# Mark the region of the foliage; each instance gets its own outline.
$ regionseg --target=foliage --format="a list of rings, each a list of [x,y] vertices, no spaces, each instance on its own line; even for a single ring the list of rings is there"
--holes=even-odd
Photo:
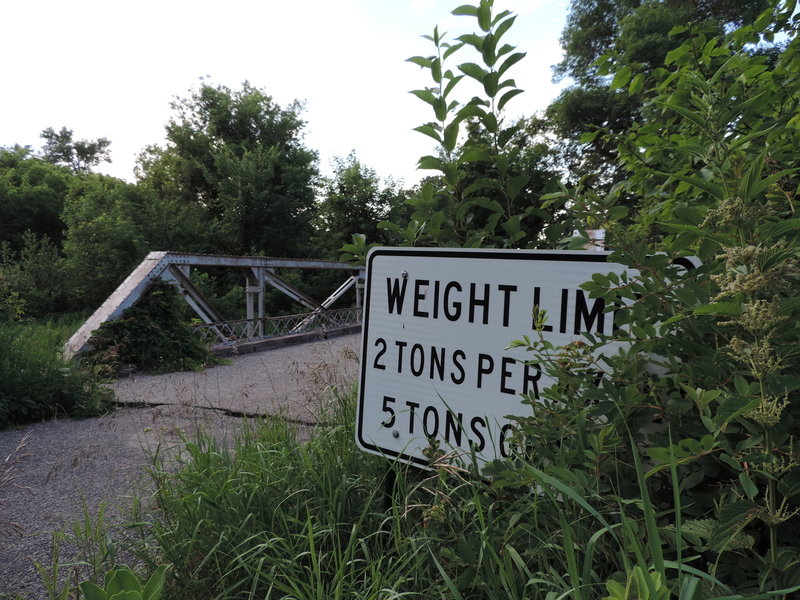
[[[121,365],[134,365],[141,369],[163,372],[182,370],[199,370],[207,366],[215,364],[217,360],[206,346],[183,319],[183,302],[173,286],[162,282],[154,282],[145,296],[134,306],[125,310],[120,319],[103,323],[92,335],[90,342],[91,348],[84,358],[91,364],[101,365],[111,374]]]
[[[206,223],[217,231],[213,245],[207,252],[234,254],[262,253],[275,256],[303,256],[307,251],[307,242],[310,238],[314,204],[315,154],[304,147],[302,141],[301,105],[296,102],[285,108],[280,107],[264,92],[246,83],[238,90],[204,84],[188,98],[176,100],[172,105],[175,114],[166,127],[167,147],[149,147],[140,157],[137,171],[141,181],[160,200],[175,205],[202,207]]]
[[[753,21],[768,4],[767,0],[713,0],[708,2],[617,0],[573,0],[561,40],[565,58],[554,70],[557,78],[569,77],[576,83],[567,88],[551,103],[546,112],[553,131],[561,140],[559,151],[573,181],[577,182],[582,177],[592,177],[594,187],[601,183],[606,191],[624,176],[617,162],[616,144],[603,136],[585,136],[599,128],[622,136],[639,118],[642,97],[638,94],[650,73],[662,67],[668,54],[692,36],[702,33],[708,39],[722,35],[726,29],[734,28]],[[612,54],[632,69],[620,69],[612,79],[604,65]],[[684,36],[669,35],[673,28],[689,24],[692,33]],[[618,91],[629,84],[634,93],[629,94]]]
[[[89,581],[84,581],[78,585],[85,600],[159,600],[165,581],[167,566],[163,565],[158,567],[143,585],[129,567],[122,565],[111,569],[106,574],[103,588]]]
[[[22,237],[28,230],[39,237],[46,236],[58,245],[63,236],[65,225],[61,219],[61,214],[68,189],[73,177],[67,169],[53,165],[31,155],[30,149],[16,147],[12,149],[0,148],[0,221],[0,242],[9,244],[11,249],[16,251],[21,249],[23,245]]]
[[[72,307],[98,307],[147,254],[147,244],[143,238],[142,207],[148,202],[138,187],[115,178],[99,175],[87,175],[74,183],[66,200],[63,218],[68,227],[63,249],[70,282],[69,290]]]
[[[435,53],[429,56],[415,56],[408,60],[429,72],[434,85],[411,92],[433,109],[435,120],[417,127],[417,131],[434,139],[440,146],[439,156],[428,155],[420,159],[419,168],[438,171],[438,177],[425,182],[416,196],[408,201],[415,208],[410,221],[406,227],[395,224],[384,225],[403,237],[403,243],[410,245],[436,245],[516,247],[536,247],[543,223],[553,220],[553,215],[541,208],[538,201],[544,177],[537,160],[532,165],[521,158],[523,123],[505,124],[501,112],[508,102],[522,92],[508,75],[509,70],[526,55],[501,40],[516,18],[507,10],[493,16],[491,0],[483,0],[476,6],[464,5],[454,10],[453,14],[473,17],[481,33],[463,34],[452,44],[435,28],[432,36],[424,36],[433,43]],[[464,78],[480,86],[484,95],[463,103],[453,98],[453,92]],[[455,71],[448,68],[452,57],[471,49],[482,63],[462,62]]]
[[[10,312],[13,320],[26,316],[37,318],[58,312],[64,312],[68,305],[68,276],[63,259],[55,245],[46,237],[38,237],[29,231],[22,235],[22,248],[15,253],[7,243],[0,244],[0,296]]]
[[[606,586],[612,597],[653,569],[671,593],[685,597],[685,586],[693,586],[696,598],[735,593],[787,597],[798,589],[798,493],[797,404],[800,329],[796,328],[798,228],[794,204],[798,181],[793,150],[798,142],[796,93],[799,69],[794,2],[776,3],[753,24],[709,40],[701,32],[678,45],[667,57],[666,67],[652,73],[653,86],[628,92],[645,94],[641,123],[624,136],[606,135],[616,145],[627,177],[606,195],[585,188],[551,196],[549,201],[569,206],[587,225],[604,228],[614,252],[609,259],[632,268],[626,277],[600,273],[582,287],[604,304],[618,328],[613,336],[588,336],[581,344],[560,348],[533,337],[521,341],[557,382],[519,423],[521,453],[519,468],[498,469],[498,483],[529,486],[532,480],[555,491],[565,484],[576,493],[571,518],[599,515],[619,531],[655,542],[635,555],[639,573],[618,559],[606,563],[612,572],[598,573],[593,582],[617,581]],[[786,49],[776,60],[749,51],[754,41],[780,33],[788,37]],[[616,544],[586,535],[574,540],[577,560],[591,560],[591,553],[610,552]],[[633,224],[623,224],[627,194],[641,198]],[[703,266],[685,271],[671,262],[691,254],[700,257]],[[608,74],[629,79],[633,66],[617,62]],[[656,514],[662,530],[651,530]]]
[[[53,128],[49,127],[42,131],[41,137],[46,141],[42,149],[42,157],[45,161],[58,165],[63,165],[71,168],[74,173],[87,173],[101,162],[111,162],[109,147],[111,143],[107,138],[99,138],[95,140],[73,140],[73,131],[63,127],[57,133]]]
[[[280,420],[263,421],[241,437],[231,449],[206,438],[187,444],[176,469],[172,457],[157,456],[152,474],[157,485],[154,501],[160,510],[149,525],[157,545],[146,548],[145,558],[153,565],[167,560],[174,566],[167,590],[170,598],[286,598],[400,598],[409,590],[422,589],[411,566],[419,559],[420,551],[385,527],[381,486],[383,461],[359,452],[352,443],[353,404],[332,417],[332,427],[317,429],[307,442],[299,442],[295,428]]]
[[[380,245],[390,245],[393,240],[388,230],[379,228],[378,223],[384,220],[394,223],[407,219],[410,212],[404,203],[410,193],[401,189],[396,182],[389,180],[382,182],[375,171],[364,164],[356,157],[354,152],[344,159],[334,158],[334,177],[325,182],[316,225],[317,233],[314,240],[316,251],[320,257],[338,259],[338,249],[354,235],[359,234]]]
[[[110,392],[99,384],[93,372],[83,365],[64,359],[61,354],[63,344],[74,328],[74,324],[54,321],[43,323],[0,323],[0,429],[37,420],[66,416],[80,418],[99,415],[107,411],[110,405]]]

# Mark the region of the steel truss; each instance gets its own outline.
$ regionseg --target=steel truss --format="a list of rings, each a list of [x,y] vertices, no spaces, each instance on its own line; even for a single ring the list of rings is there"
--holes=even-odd
[[[333,261],[261,257],[209,255],[166,252],[151,252],[67,342],[65,346],[65,355],[72,356],[87,351],[92,333],[105,322],[119,319],[125,310],[135,304],[156,280],[166,281],[176,287],[184,299],[204,323],[194,329],[209,343],[227,346],[321,330],[326,331],[360,324],[362,298],[365,268]],[[240,269],[245,272],[246,320],[225,321],[214,307],[192,283],[190,276],[192,267],[223,267]],[[330,269],[349,272],[348,278],[325,300],[318,302],[277,275],[274,271],[279,268]],[[268,284],[309,309],[309,313],[279,317],[266,316],[265,291]],[[356,290],[356,308],[330,310],[331,306],[354,286]]]

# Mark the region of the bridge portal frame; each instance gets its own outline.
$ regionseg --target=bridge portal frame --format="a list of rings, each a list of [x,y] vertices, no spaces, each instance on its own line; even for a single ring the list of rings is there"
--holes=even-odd
[[[159,251],[150,253],[131,273],[65,344],[64,353],[68,358],[88,351],[92,333],[104,323],[120,318],[125,310],[135,304],[156,280],[165,281],[175,286],[181,295],[202,321],[211,328],[220,343],[230,343],[233,333],[219,313],[191,281],[191,268],[196,267],[225,267],[242,269],[245,274],[246,313],[248,324],[247,341],[265,340],[264,321],[266,317],[265,292],[268,284],[311,310],[307,317],[292,329],[292,333],[299,333],[325,312],[350,289],[355,287],[357,308],[361,308],[364,282],[364,267],[335,261],[265,257],[194,254]],[[275,270],[280,268],[329,269],[350,272],[348,278],[325,300],[318,302],[279,276]]]

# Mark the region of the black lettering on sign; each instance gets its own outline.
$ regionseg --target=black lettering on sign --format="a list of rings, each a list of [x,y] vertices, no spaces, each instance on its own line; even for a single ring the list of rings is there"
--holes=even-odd
[[[539,399],[538,381],[541,379],[542,373],[539,365],[535,363],[532,364],[526,363],[524,367],[523,388],[523,394],[527,395],[531,388],[534,399]],[[530,386],[532,383],[532,389]]]
[[[568,289],[562,289],[561,296],[560,322],[559,333],[566,333],[567,314],[568,304]]]
[[[388,412],[390,416],[388,420],[381,422],[382,426],[388,428],[393,426],[395,422],[396,417],[395,410],[388,404],[392,404],[397,401],[394,397],[384,396],[383,401],[382,412]]]
[[[406,404],[409,408],[409,434],[414,434],[415,410],[420,407],[419,403],[412,402],[410,401],[406,401]]]
[[[471,282],[470,287],[469,310],[469,323],[475,323],[475,310],[479,305],[483,310],[482,322],[484,325],[488,324],[489,314],[489,304],[490,286],[488,283],[483,286],[484,290],[482,299],[477,297],[477,284]]]
[[[448,410],[445,416],[445,432],[444,436],[447,443],[452,443],[457,446],[461,445],[463,429],[462,428],[463,414],[459,412],[456,416],[452,411]]]
[[[540,305],[540,300],[541,288],[537,286],[538,287],[534,287],[533,304],[533,310],[532,312],[534,316],[532,320],[532,324],[531,329],[536,331],[536,318],[538,314]],[[545,332],[553,332],[553,326],[544,324],[541,329]]]
[[[597,321],[596,332],[601,334],[604,328],[605,306],[605,301],[601,298],[596,298],[590,312],[588,306],[586,297],[583,290],[576,290],[576,302],[574,322],[574,334],[579,334],[583,332],[590,332],[595,321]]]
[[[465,379],[465,371],[461,362],[459,362],[467,357],[464,351],[459,349],[453,352],[453,364],[458,370],[460,374],[457,378],[455,374],[451,373],[451,379],[455,384],[459,385],[463,383]]]
[[[438,435],[439,427],[439,414],[435,407],[431,406],[425,407],[423,418],[423,428],[426,437],[433,438]],[[429,419],[432,414],[433,418]]]
[[[391,315],[397,308],[397,314],[402,314],[403,306],[408,279],[402,278],[402,285],[400,284],[401,280],[396,278],[387,278],[387,286],[388,310]]]
[[[400,340],[396,341],[395,340],[395,344],[398,348],[398,355],[397,372],[398,374],[402,373],[403,353],[404,348],[407,346],[407,342],[399,341]]]
[[[382,338],[375,339],[375,346],[382,346],[381,350],[377,354],[374,359],[373,368],[380,370],[385,370],[386,366],[379,362],[381,358],[386,351],[387,347],[386,341]]]
[[[494,366],[494,359],[489,355],[481,353],[478,358],[477,389],[482,388],[483,376],[492,373]]]
[[[497,288],[504,293],[503,308],[503,326],[507,328],[509,324],[510,302],[510,293],[517,291],[517,286],[513,285],[501,284]]]
[[[414,307],[413,312],[414,316],[425,318],[429,316],[429,313],[420,309],[419,304],[421,300],[424,300],[427,294],[427,289],[422,292],[421,288],[425,287],[426,289],[429,284],[429,280],[415,280]]]
[[[486,445],[486,440],[483,434],[479,429],[479,426],[486,430],[486,422],[484,418],[480,417],[473,417],[470,422],[470,428],[475,437],[479,440],[477,444],[471,440],[470,444],[475,448],[476,452],[482,452]]]
[[[422,345],[417,343],[412,346],[410,362],[411,362],[411,371],[414,376],[418,377],[423,373],[425,364],[425,354]]]
[[[515,395],[516,393],[514,388],[507,387],[506,383],[508,378],[511,377],[512,373],[509,367],[517,361],[513,358],[509,357],[503,357],[501,361],[502,365],[501,368],[501,374],[500,391],[505,394]]]
[[[444,295],[444,312],[446,317],[449,321],[454,322],[460,318],[462,307],[461,302],[457,301],[450,301],[450,294],[454,289],[462,293],[462,288],[458,282],[452,281],[445,286]]]
[[[432,381],[437,373],[440,381],[444,381],[445,373],[445,348],[441,346],[439,353],[435,347],[431,347],[430,366],[430,378]]]
[[[437,279],[434,283],[433,311],[432,318],[437,319],[439,315],[439,305],[440,287],[440,283]]]
[[[508,439],[513,433],[513,424],[507,423],[501,428],[499,438],[499,447],[500,453],[502,457],[507,458],[510,456],[510,447],[507,443]]]

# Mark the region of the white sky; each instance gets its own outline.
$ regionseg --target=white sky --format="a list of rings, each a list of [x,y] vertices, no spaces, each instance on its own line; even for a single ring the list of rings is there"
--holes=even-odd
[[[164,127],[170,116],[169,102],[176,96],[185,98],[201,78],[236,89],[246,80],[264,90],[283,106],[295,99],[305,100],[306,146],[319,152],[322,173],[330,173],[330,160],[355,150],[360,160],[383,177],[392,176],[414,184],[423,173],[416,171],[417,158],[433,151],[433,141],[411,128],[434,119],[428,106],[407,92],[432,83],[427,72],[404,60],[412,55],[430,55],[433,46],[420,36],[431,33],[435,25],[455,35],[474,31],[474,19],[449,15],[459,0],[187,0],[4,0],[0,6],[0,40],[7,56],[0,73],[0,146],[29,145],[38,150],[42,144],[39,134],[47,127],[72,129],[77,139],[105,137],[111,141],[112,164],[104,164],[99,170],[132,181],[136,155],[148,144],[163,143]],[[495,12],[508,8],[519,16],[506,40],[529,54],[509,72],[526,92],[508,103],[508,116],[529,115],[544,108],[561,88],[551,83],[551,65],[560,60],[559,38],[566,16],[568,0],[495,0]]]

